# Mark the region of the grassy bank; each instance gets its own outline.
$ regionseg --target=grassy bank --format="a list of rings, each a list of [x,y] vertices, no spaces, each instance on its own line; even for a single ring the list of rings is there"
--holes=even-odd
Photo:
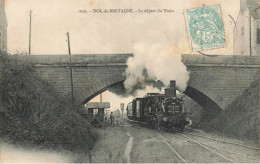
[[[260,122],[259,113],[260,107],[259,102],[260,96],[259,98],[260,90],[260,79],[256,79],[245,92],[230,105],[226,111],[224,111],[218,116],[205,125],[206,124],[202,124],[201,127],[203,127],[207,130],[212,130],[212,129],[237,138],[242,138],[252,140],[258,142],[259,142],[260,136]]]
[[[0,96],[0,137],[5,141],[14,144],[42,148],[42,149],[61,150],[68,150],[74,152],[87,153],[89,149],[91,149],[96,139],[96,133],[90,126],[87,120],[80,116],[75,109],[73,110],[64,102],[62,100],[52,87],[50,86],[39,77],[34,66],[20,59],[21,55],[13,55],[12,58],[6,52],[1,52]]]

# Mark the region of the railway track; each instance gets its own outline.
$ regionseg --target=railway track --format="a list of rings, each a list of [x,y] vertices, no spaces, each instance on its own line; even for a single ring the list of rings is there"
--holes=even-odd
[[[232,145],[240,147],[243,147],[247,149],[252,151],[257,152],[260,150],[259,148],[243,144],[229,141],[225,140],[223,140],[212,138],[205,136],[200,135],[191,133],[185,133],[183,134],[178,134],[180,135],[190,139],[190,140],[194,140],[196,139],[186,136],[189,135],[191,135],[201,139],[212,140],[214,145],[214,141],[222,144],[223,146]],[[221,147],[215,146],[211,145],[213,144],[204,143],[208,141],[203,140],[205,141],[200,141],[201,144],[208,147],[219,150],[219,151],[226,152],[230,154],[233,154],[237,156],[237,157],[241,157],[249,159],[254,160],[254,162],[260,163],[260,159],[257,155],[257,157],[255,157],[248,155],[249,152],[247,150],[247,154],[244,153],[240,153],[235,151],[230,150],[230,147],[229,149]],[[188,134],[186,135],[184,134]]]
[[[214,146],[207,144],[204,141],[203,143],[199,141],[184,134],[178,133],[177,135],[183,138],[185,138],[195,144],[196,144],[202,148],[206,151],[210,152],[216,156],[216,158],[221,158],[225,160],[225,162],[234,163],[240,162],[238,161],[234,161],[238,159],[236,157],[235,159],[233,158],[227,157],[225,153],[225,155],[223,155],[223,152],[227,152],[230,154],[237,155],[235,156],[246,158],[253,160],[258,163],[260,162],[260,159],[244,154],[236,152],[222,148],[215,146]],[[161,134],[158,132],[156,132],[164,141],[168,146],[174,153],[183,163],[186,163],[195,162],[191,159],[188,160],[189,156],[188,158],[187,154],[183,153],[182,154],[176,150],[175,146]],[[203,162],[201,161],[195,161],[198,162]],[[218,152],[218,151],[222,151],[220,152],[222,153]],[[218,160],[220,159],[215,159]],[[175,133],[174,135],[176,135]],[[217,151],[215,150],[219,150]],[[216,162],[215,160],[214,162]]]
[[[242,142],[233,141],[225,138],[219,139],[209,137],[201,132],[196,131],[192,129],[188,129],[189,132],[180,133],[176,133],[172,134],[172,133],[161,132],[155,131],[155,132],[170,149],[176,157],[177,161],[184,163],[213,163],[211,162],[218,163],[226,163],[224,162],[233,163],[238,163],[242,162],[249,163],[260,163],[259,152],[260,154],[260,148],[253,146],[247,145]]]
[[[159,133],[155,131],[164,141],[170,148],[174,153],[182,162],[187,163],[187,161],[175,150],[173,146],[172,147],[168,140],[164,139],[166,138],[164,137]]]
[[[221,157],[229,162],[233,163],[237,163],[235,162],[231,159],[230,159],[223,155],[213,150],[207,146],[206,146],[200,142],[189,137],[183,134],[178,134],[188,139],[202,147],[208,150],[209,151],[210,151]]]
[[[257,158],[250,156],[240,153],[235,152],[233,151],[218,147],[203,143],[203,145],[214,148],[215,149],[216,149],[227,152],[233,154],[234,154],[245,157],[247,158],[256,160],[260,162],[260,158]]]
[[[238,143],[225,140],[222,140],[209,137],[200,135],[199,134],[189,133],[183,133],[185,134],[194,136],[203,138],[218,142],[222,143],[235,145],[248,148],[256,150],[260,150],[260,148],[247,145]]]
[[[194,159],[189,159],[187,158],[192,158],[187,155],[188,154],[182,153],[182,154],[176,150],[177,149],[173,147],[175,147],[173,143],[169,142],[170,141],[166,139],[163,135],[158,132],[156,132],[164,141],[168,146],[180,160],[184,163],[192,163],[205,162],[203,161],[193,161],[196,159],[192,160]],[[205,149],[205,151],[211,152],[210,153],[212,157],[212,153],[213,154],[218,157],[216,157],[213,159],[217,158],[221,158],[223,159],[222,162],[227,161],[225,162],[233,163],[237,163],[231,159],[230,159],[227,157],[215,151],[199,142],[192,139],[182,134],[181,133],[182,138],[184,138],[188,139],[188,140],[193,142],[201,147]],[[191,149],[190,151],[192,151]],[[215,162],[214,160],[213,162]]]

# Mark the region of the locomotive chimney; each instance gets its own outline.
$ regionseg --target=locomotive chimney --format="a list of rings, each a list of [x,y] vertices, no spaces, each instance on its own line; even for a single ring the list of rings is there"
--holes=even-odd
[[[176,96],[176,81],[175,80],[171,80],[170,83],[170,92],[171,96],[177,97]]]

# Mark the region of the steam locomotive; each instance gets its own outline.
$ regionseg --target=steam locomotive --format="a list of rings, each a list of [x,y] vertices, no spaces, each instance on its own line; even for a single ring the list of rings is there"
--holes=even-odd
[[[142,123],[147,124],[153,127],[158,130],[162,130],[166,131],[175,130],[173,131],[183,132],[185,125],[189,125],[190,121],[188,117],[186,117],[186,113],[183,106],[183,99],[177,98],[176,93],[176,81],[170,81],[170,88],[165,89],[165,94],[153,93],[149,93],[143,98],[137,98],[135,99],[127,105],[127,116],[129,120],[136,121]]]

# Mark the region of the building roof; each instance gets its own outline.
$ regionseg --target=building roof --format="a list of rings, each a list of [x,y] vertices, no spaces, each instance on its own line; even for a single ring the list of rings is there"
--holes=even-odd
[[[100,108],[110,108],[110,103],[108,102],[101,102],[103,103],[99,102],[88,102],[86,105],[87,108],[99,109]]]

